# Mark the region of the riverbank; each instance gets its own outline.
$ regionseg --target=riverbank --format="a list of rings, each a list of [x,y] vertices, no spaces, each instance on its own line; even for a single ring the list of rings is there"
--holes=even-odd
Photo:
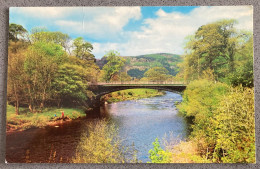
[[[164,91],[160,91],[155,89],[126,89],[128,90],[124,90],[110,93],[102,97],[102,101],[109,103],[124,101],[129,100],[135,100],[145,98],[160,96],[164,95],[165,93]]]
[[[192,119],[191,127],[192,129],[191,134],[187,140],[173,146],[165,146],[166,150],[157,154],[164,154],[162,158],[153,162],[164,162],[163,159],[171,159],[167,162],[174,163],[255,163],[255,140],[254,107],[254,88],[249,88],[240,86],[234,87],[224,83],[211,81],[203,79],[190,82],[183,94],[183,101],[176,106],[185,119]]]
[[[47,126],[55,125],[76,119],[81,118],[86,116],[86,114],[83,109],[71,108],[57,108],[53,107],[49,108],[45,108],[41,113],[31,113],[28,109],[22,108],[20,108],[20,114],[16,115],[14,106],[8,105],[7,104],[7,109],[6,116],[7,114],[6,121],[6,132],[21,131],[31,128],[41,128]],[[64,119],[61,118],[61,111],[64,111]]]

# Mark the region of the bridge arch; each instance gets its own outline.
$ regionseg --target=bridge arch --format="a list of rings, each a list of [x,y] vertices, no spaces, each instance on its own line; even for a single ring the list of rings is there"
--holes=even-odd
[[[106,94],[117,91],[129,89],[135,89],[142,88],[153,89],[162,90],[180,93],[181,92],[182,92],[186,89],[186,85],[180,84],[181,85],[173,84],[104,84],[100,85],[96,84],[97,85],[92,85],[91,84],[90,89],[95,95],[95,97],[91,99],[90,103],[91,105],[94,109],[99,108],[101,105],[101,97]]]
[[[102,86],[101,88],[100,86],[98,90],[97,88],[94,92],[96,95],[96,97],[100,97],[107,94],[118,91],[129,89],[152,89],[168,91],[176,93],[180,93],[184,91],[186,87],[186,86],[155,86],[112,86],[108,87]]]

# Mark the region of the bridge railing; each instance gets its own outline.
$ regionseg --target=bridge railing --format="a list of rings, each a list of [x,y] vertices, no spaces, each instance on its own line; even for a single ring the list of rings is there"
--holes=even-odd
[[[123,82],[119,81],[120,82],[115,81],[113,82],[99,82],[92,85],[136,85],[134,84],[139,85],[154,85],[152,84],[157,85],[159,84],[164,85],[172,84],[177,85],[186,85],[186,83],[182,81],[157,81],[153,82],[149,81],[121,81]]]

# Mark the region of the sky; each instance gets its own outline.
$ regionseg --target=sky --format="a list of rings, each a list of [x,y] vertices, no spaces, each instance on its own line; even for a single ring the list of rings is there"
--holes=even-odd
[[[69,35],[72,40],[78,37],[82,37],[93,45],[93,53],[96,58],[101,58],[108,50],[116,50],[123,56],[134,56],[155,53],[165,53],[184,54],[185,38],[195,33],[200,26],[222,19],[236,19],[238,23],[235,28],[246,30],[253,31],[253,6],[177,6],[165,7],[167,6],[143,7],[135,6],[133,7],[10,7],[10,13],[9,22],[19,24],[29,31],[35,27],[44,27],[51,31],[60,31]]]

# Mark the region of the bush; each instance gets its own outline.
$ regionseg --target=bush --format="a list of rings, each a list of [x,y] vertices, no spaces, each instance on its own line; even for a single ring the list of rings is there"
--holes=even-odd
[[[219,107],[216,112],[217,115],[214,118],[215,129],[217,137],[215,149],[214,158],[215,162],[236,163],[255,163],[255,138],[254,99],[254,90],[249,88],[235,88],[228,95],[223,97]]]
[[[161,147],[159,143],[158,138],[157,139],[156,137],[155,142],[152,143],[154,147],[154,148],[149,151],[150,156],[149,157],[151,161],[151,163],[170,163],[172,159],[172,154],[170,152],[166,151],[164,151]]]
[[[121,142],[122,142],[121,138],[118,135],[118,130],[113,124],[109,124],[108,120],[102,120],[95,123],[93,122],[87,125],[88,129],[88,133],[81,136],[81,140],[76,150],[76,154],[72,161],[74,163],[120,163],[133,162],[137,162],[135,154],[136,150],[132,147],[124,147]]]
[[[212,151],[214,150],[214,146],[216,138],[214,133],[214,129],[212,127],[212,117],[214,117],[214,111],[219,107],[219,103],[223,96],[229,91],[230,87],[227,85],[222,83],[210,81],[203,79],[205,80],[198,80],[194,81],[189,84],[184,92],[183,99],[182,103],[176,106],[179,110],[185,117],[193,119],[193,123],[192,127],[193,131],[191,134],[191,137],[198,137],[198,139],[206,139],[205,144],[199,144],[200,150],[198,151],[204,151],[205,154],[208,147]]]
[[[198,80],[190,83],[185,91],[183,97],[183,102],[177,106],[182,114],[186,117],[192,117],[193,119],[192,132],[190,137],[197,145],[197,150],[201,157],[206,157],[206,160],[210,159],[214,162],[235,163],[255,163],[255,144],[254,109],[254,89],[238,87],[234,88],[219,82],[215,83],[211,81],[203,80]]]

